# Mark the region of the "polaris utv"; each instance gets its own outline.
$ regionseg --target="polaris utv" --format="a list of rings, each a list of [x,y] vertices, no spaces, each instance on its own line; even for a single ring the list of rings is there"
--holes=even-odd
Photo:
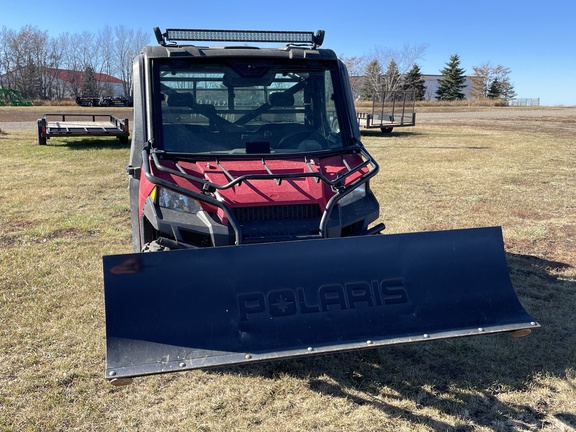
[[[119,383],[132,376],[417,341],[507,331],[522,334],[536,325],[518,302],[507,271],[500,227],[427,233],[380,235],[385,225],[376,223],[380,207],[369,185],[379,166],[362,145],[346,68],[332,50],[320,49],[325,32],[286,32],[167,30],[164,34],[155,28],[159,45],[146,47],[134,62],[134,122],[129,167],[131,212],[134,254],[104,257],[107,334],[107,378]],[[227,42],[227,46],[205,47],[178,41]],[[270,42],[285,44],[279,48],[252,47]]]
[[[379,167],[361,144],[345,68],[332,51],[317,49],[322,36],[309,34],[310,45],[263,49],[241,46],[222,48],[168,45],[161,40],[161,47],[148,47],[136,62],[135,115],[130,171],[130,186],[133,220],[134,251],[152,247],[171,248],[206,247],[324,237],[338,237],[367,234],[369,225],[378,218],[379,206],[369,186],[369,179],[377,173]]]

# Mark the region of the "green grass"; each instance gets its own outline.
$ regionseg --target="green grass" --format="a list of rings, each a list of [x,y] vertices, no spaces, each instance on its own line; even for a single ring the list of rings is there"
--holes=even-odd
[[[115,140],[52,139],[47,146],[37,146],[34,131],[7,131],[1,135],[0,206],[0,365],[0,431],[90,430],[317,431],[572,430],[576,427],[576,274],[575,230],[576,175],[573,133],[557,131],[527,132],[523,128],[489,129],[472,124],[463,126],[422,125],[383,136],[366,136],[365,143],[382,168],[372,186],[381,203],[381,218],[390,233],[494,225],[503,225],[510,272],[521,301],[543,326],[522,340],[503,335],[391,347],[364,351],[141,378],[128,387],[113,388],[104,378],[105,340],[101,255],[131,251],[126,167],[129,150]]]

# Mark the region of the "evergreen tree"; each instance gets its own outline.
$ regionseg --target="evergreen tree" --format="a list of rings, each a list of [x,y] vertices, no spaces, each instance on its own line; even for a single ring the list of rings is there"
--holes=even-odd
[[[514,89],[513,85],[510,81],[508,77],[507,77],[501,81],[500,82],[500,98],[504,100],[508,101],[515,98],[517,95]]]
[[[497,99],[501,98],[502,91],[501,87],[501,83],[497,80],[499,79],[494,79],[491,84],[488,90],[487,97],[490,99]]]
[[[81,89],[83,97],[98,97],[98,83],[96,79],[94,69],[90,66],[85,68],[84,77]]]
[[[23,97],[32,99],[41,97],[41,86],[42,84],[38,66],[34,60],[29,59],[25,66],[19,71],[20,77],[19,84],[17,88]]]
[[[361,90],[361,98],[365,100],[379,100],[381,95],[382,83],[382,70],[380,65],[377,60],[372,60],[367,66],[365,71],[363,84]]]
[[[389,63],[386,71],[383,76],[383,86],[385,91],[393,91],[397,90],[400,82],[400,76],[397,63],[394,59],[391,59]]]
[[[415,100],[424,100],[426,89],[425,82],[422,76],[421,70],[417,64],[414,64],[409,72],[405,75],[402,87],[403,90],[408,91],[415,91]]]
[[[464,84],[466,80],[465,70],[459,67],[460,65],[460,61],[459,56],[456,54],[450,57],[450,61],[446,63],[446,67],[441,71],[442,77],[438,82],[439,86],[436,92],[436,99],[441,100],[461,100],[465,97],[461,90],[467,86]]]

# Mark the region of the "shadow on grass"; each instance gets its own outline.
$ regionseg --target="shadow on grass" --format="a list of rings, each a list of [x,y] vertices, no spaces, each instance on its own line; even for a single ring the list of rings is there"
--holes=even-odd
[[[107,149],[127,149],[130,147],[130,143],[121,143],[119,139],[114,137],[98,138],[89,138],[81,138],[64,141],[56,139],[57,140],[52,139],[47,141],[47,146],[60,147],[66,147],[72,150],[84,150]]]
[[[554,402],[549,400],[549,392],[538,392],[539,380],[548,377],[570,382],[567,371],[576,368],[576,324],[572,317],[575,303],[576,283],[560,280],[553,272],[571,267],[566,264],[548,261],[531,256],[507,254],[511,277],[521,302],[542,326],[527,337],[518,339],[506,334],[469,338],[463,338],[314,357],[265,363],[250,366],[221,369],[241,374],[254,374],[271,378],[286,374],[308,381],[311,390],[331,397],[344,398],[358,405],[372,405],[390,416],[437,430],[471,431],[478,427],[501,430],[538,429],[551,426],[549,414]],[[576,427],[576,415],[566,413],[556,415],[556,420],[570,427]],[[454,428],[453,424],[440,420],[447,415],[460,420],[461,425]],[[507,394],[504,403],[498,394]]]
[[[381,137],[385,138],[390,137],[388,138],[401,137],[407,137],[429,135],[427,134],[412,130],[413,129],[397,128],[390,132],[383,132],[377,128],[375,129],[361,129],[361,137]]]
[[[576,415],[574,414],[560,413],[555,415],[556,418],[562,423],[566,426],[572,428],[572,429],[576,429]]]

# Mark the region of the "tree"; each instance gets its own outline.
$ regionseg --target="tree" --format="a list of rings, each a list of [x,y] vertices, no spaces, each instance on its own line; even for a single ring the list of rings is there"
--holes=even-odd
[[[94,70],[91,66],[87,66],[84,73],[83,81],[81,89],[82,92],[82,96],[87,97],[98,97],[99,95],[98,83],[96,79]]]
[[[367,66],[365,70],[361,93],[361,98],[367,100],[379,100],[381,96],[382,84],[382,69],[378,60],[374,59]]]
[[[465,95],[461,91],[466,87],[465,83],[466,79],[464,68],[460,68],[460,60],[458,55],[456,53],[450,57],[450,61],[446,63],[446,67],[440,71],[442,76],[438,83],[438,88],[436,92],[436,99],[441,100],[461,100],[465,98]]]
[[[396,61],[393,59],[391,59],[388,64],[387,70],[383,75],[382,80],[383,90],[388,92],[397,90],[400,82],[400,75]]]
[[[482,99],[487,98],[509,100],[516,96],[513,86],[509,79],[510,69],[501,65],[493,66],[489,62],[482,65],[473,67],[474,74],[471,78],[472,84],[471,94],[474,99]]]
[[[86,31],[74,34],[64,33],[55,38],[50,38],[47,32],[31,26],[25,26],[16,31],[3,26],[0,30],[0,87],[18,90],[23,97],[47,99],[60,98],[67,94],[79,95],[83,92],[95,93],[93,87],[87,89],[83,77],[90,67],[88,82],[93,76],[95,81],[103,76],[114,76],[124,81],[124,95],[131,95],[132,87],[132,60],[149,39],[143,32],[130,30],[120,26],[113,29],[107,26],[97,34]],[[97,94],[112,96],[112,85],[109,81],[96,82]],[[61,70],[74,71],[65,75],[65,81]]]
[[[107,24],[103,29],[98,32],[96,39],[96,44],[98,48],[97,52],[98,56],[98,60],[97,64],[99,68],[98,71],[101,75],[99,76],[115,76],[114,49],[114,39],[112,30]],[[100,92],[101,96],[106,97],[114,97],[112,85],[108,80],[103,82],[99,82]]]
[[[414,64],[412,68],[405,76],[402,85],[402,89],[406,91],[415,91],[415,100],[424,100],[426,89],[425,82],[422,76],[420,68],[417,64]]]
[[[487,97],[490,99],[499,99],[501,94],[501,83],[497,80],[499,79],[494,79],[488,90]]]
[[[123,26],[117,26],[114,32],[116,42],[114,51],[116,56],[117,74],[124,84],[124,95],[132,95],[133,85],[133,75],[132,60],[146,43],[149,38],[142,32],[128,29]]]
[[[366,57],[362,56],[356,56],[347,58],[342,55],[340,57],[342,61],[345,65],[347,69],[349,76],[350,81],[351,89],[354,99],[361,97],[363,77],[366,67]]]
[[[49,51],[47,47],[48,36],[46,31],[42,31],[37,28],[28,25],[23,27],[17,32],[4,27],[0,35],[2,50],[0,60],[0,72],[4,73],[2,87],[18,90],[21,95],[26,98],[40,98],[43,93],[42,75],[47,67],[47,55]]]
[[[500,88],[501,92],[500,95],[500,99],[502,99],[508,101],[515,98],[516,97],[516,93],[512,84],[509,80],[508,77],[501,82],[500,83]]]
[[[415,46],[405,45],[400,49],[392,49],[380,47],[376,47],[367,57],[376,61],[381,65],[388,65],[386,74],[383,78],[384,90],[389,91],[399,90],[401,86],[401,80],[396,78],[403,76],[410,70],[417,60],[421,58],[427,47],[427,44]]]
[[[417,60],[421,58],[427,47],[424,43],[423,45],[415,46],[405,45],[400,49],[392,49],[377,47],[373,50],[369,56],[369,58],[378,60],[381,65],[389,65],[392,60],[393,60],[400,75],[404,75],[410,70]],[[388,90],[398,90],[396,88]]]

